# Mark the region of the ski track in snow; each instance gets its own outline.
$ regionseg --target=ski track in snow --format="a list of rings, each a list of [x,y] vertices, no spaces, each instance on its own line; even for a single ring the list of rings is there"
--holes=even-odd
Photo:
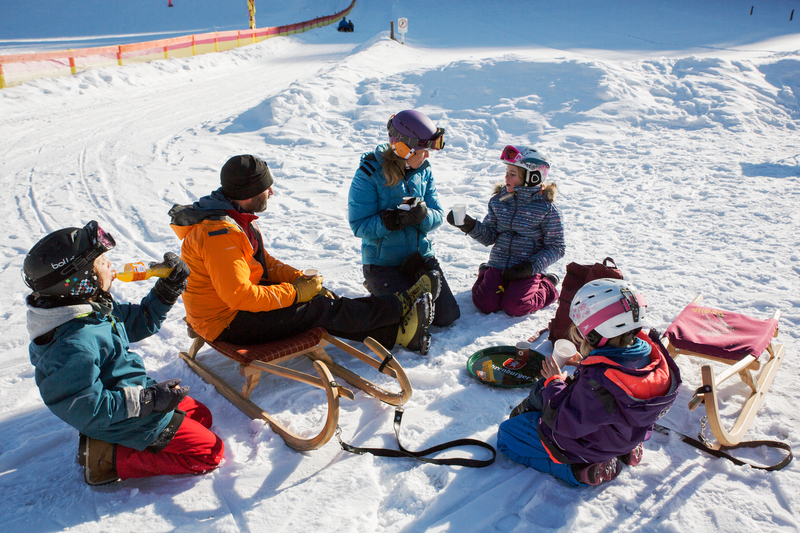
[[[447,149],[430,157],[443,207],[466,202],[468,214],[482,219],[494,184],[503,178],[498,152],[506,144],[532,144],[549,154],[565,226],[568,255],[551,268],[563,277],[567,262],[591,263],[610,256],[648,299],[650,325],[662,331],[695,294],[704,293],[708,305],[764,317],[781,308],[780,336],[788,355],[747,438],[783,440],[798,449],[797,386],[800,313],[800,159],[797,142],[800,54],[757,46],[706,46],[702,53],[641,54],[621,59],[601,51],[514,47],[447,48],[393,43],[381,31],[398,10],[359,1],[353,19],[374,37],[331,38],[331,28],[219,54],[88,71],[72,77],[42,80],[0,91],[0,191],[8,216],[0,222],[0,289],[6,298],[0,313],[6,325],[0,361],[0,483],[7,502],[0,514],[7,531],[292,531],[403,532],[568,530],[573,532],[650,531],[797,531],[800,478],[796,462],[778,474],[761,472],[703,455],[671,436],[656,434],[645,445],[644,462],[603,487],[577,490],[498,455],[495,465],[477,470],[345,454],[334,440],[315,452],[296,453],[265,425],[249,420],[177,358],[189,344],[178,303],[159,334],[133,346],[157,380],[179,376],[214,413],[216,431],[226,442],[222,468],[206,476],[149,478],[89,489],[75,460],[78,432],[54,417],[41,402],[28,359],[24,287],[18,274],[26,251],[46,232],[95,219],[115,236],[119,246],[108,255],[116,267],[131,260],[155,260],[181,246],[168,225],[172,203],[190,203],[217,188],[219,167],[232,155],[251,152],[264,158],[274,173],[276,194],[258,223],[271,254],[295,267],[319,267],[329,288],[344,296],[363,296],[359,243],[346,222],[347,189],[362,155],[383,141],[387,114],[407,108],[419,108],[447,129]],[[556,306],[530,316],[480,315],[471,303],[470,289],[489,250],[446,224],[432,234],[436,251],[463,314],[450,328],[434,328],[434,343],[427,358],[395,349],[415,389],[400,432],[403,445],[412,450],[467,436],[496,444],[497,427],[527,391],[487,388],[470,377],[464,367],[468,355],[488,346],[512,344],[545,328]],[[324,392],[266,375],[250,398],[296,433],[311,434],[325,421]],[[342,439],[356,446],[395,447],[391,408],[357,392],[355,401],[341,403]],[[698,432],[703,408],[690,412],[685,406],[700,382],[700,361],[679,359],[685,387],[663,424],[693,436]],[[241,382],[236,365],[205,347],[198,357],[237,388]],[[722,385],[723,416],[732,421],[747,386],[733,380]],[[118,300],[139,301],[152,285],[116,283],[111,291]],[[390,390],[394,384],[363,363],[347,361],[338,349],[329,354]],[[750,461],[777,462],[776,454],[759,449],[740,453]],[[309,372],[310,362],[294,360],[288,366]],[[681,42],[668,34],[652,42]]]

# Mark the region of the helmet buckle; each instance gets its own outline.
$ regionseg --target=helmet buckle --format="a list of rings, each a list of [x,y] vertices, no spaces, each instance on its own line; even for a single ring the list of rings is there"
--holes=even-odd
[[[620,301],[623,307],[626,312],[631,311],[634,322],[639,322],[639,313],[640,307],[637,299],[629,289],[625,288],[621,288],[620,292],[623,297]]]

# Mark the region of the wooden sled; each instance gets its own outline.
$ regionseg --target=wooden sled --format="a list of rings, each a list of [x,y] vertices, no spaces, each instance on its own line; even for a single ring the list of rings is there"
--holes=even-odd
[[[340,395],[354,400],[354,392],[334,381],[334,374],[348,383],[385,403],[396,406],[405,404],[412,396],[412,387],[402,367],[380,343],[369,337],[364,342],[383,362],[374,358],[327,333],[323,328],[316,328],[286,339],[252,346],[243,346],[222,342],[209,342],[200,337],[189,326],[189,336],[194,339],[188,352],[180,352],[180,357],[185,360],[189,367],[244,413],[254,420],[263,420],[293,448],[301,451],[318,449],[330,440],[338,426]],[[320,433],[313,437],[303,438],[292,432],[254,403],[248,398],[260,380],[262,371],[298,381],[326,390],[328,405],[327,419]],[[329,345],[333,345],[398,381],[401,390],[397,393],[387,391],[333,361],[324,349]],[[197,359],[197,353],[205,343],[227,357],[239,363],[240,374],[246,379],[239,392]],[[299,356],[305,356],[312,360],[318,377],[278,365],[281,363]]]
[[[711,365],[703,365],[701,369],[702,385],[695,393],[689,403],[689,409],[693,410],[703,403],[713,435],[721,446],[734,446],[740,443],[755,419],[758,410],[766,396],[785,354],[784,345],[773,340],[777,335],[780,310],[776,310],[771,319],[763,320],[725,311],[700,306],[703,296],[699,294],[679,315],[664,334],[663,340],[670,354],[675,358],[680,355],[694,356],[729,365],[727,369],[715,376]],[[750,388],[750,392],[730,430],[725,428],[720,416],[718,385],[736,374]],[[759,372],[756,379],[751,372]]]

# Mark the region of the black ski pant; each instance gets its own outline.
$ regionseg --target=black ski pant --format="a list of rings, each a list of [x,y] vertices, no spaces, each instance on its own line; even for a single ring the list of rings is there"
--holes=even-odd
[[[412,255],[411,260],[400,266],[363,265],[362,269],[368,289],[372,295],[381,296],[407,291],[426,271],[435,270],[439,272],[442,283],[440,295],[435,303],[435,312],[432,324],[441,327],[450,325],[460,317],[460,309],[445,278],[437,259],[433,256],[425,258],[418,257],[415,262]]]
[[[399,300],[394,296],[331,299],[318,295],[308,302],[295,304],[289,307],[265,312],[239,311],[226,329],[215,340],[242,345],[251,345],[288,338],[316,327],[321,327],[334,336],[363,343],[365,337],[371,337],[388,349],[392,349],[396,341],[399,324],[402,319],[402,306]]]

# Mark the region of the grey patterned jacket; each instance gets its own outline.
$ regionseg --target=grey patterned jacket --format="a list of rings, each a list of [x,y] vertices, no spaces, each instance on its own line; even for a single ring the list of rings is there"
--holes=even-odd
[[[492,247],[488,265],[502,270],[525,261],[532,262],[534,273],[543,273],[546,268],[564,256],[565,252],[565,244],[560,212],[554,203],[544,197],[541,186],[516,188],[515,192],[509,194],[504,185],[490,200],[488,205],[489,211],[482,222],[478,222],[468,235],[482,244]]]

